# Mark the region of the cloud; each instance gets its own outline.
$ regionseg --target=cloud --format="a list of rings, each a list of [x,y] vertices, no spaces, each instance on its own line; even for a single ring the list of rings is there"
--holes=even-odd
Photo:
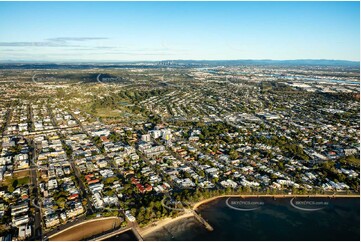
[[[112,59],[116,60],[121,59],[130,59],[139,58],[143,59],[158,58],[156,59],[175,56],[188,51],[169,47],[163,43],[156,46],[123,46],[117,42],[106,41],[110,38],[100,37],[58,37],[56,38],[48,38],[41,41],[36,41],[0,42],[0,50],[4,52],[4,56],[0,59],[29,59],[36,60],[42,58],[56,60],[73,58],[74,59],[80,57],[86,59]]]
[[[68,42],[83,42],[95,40],[105,40],[109,38],[99,37],[59,37],[57,38],[51,38],[44,40],[46,41],[28,42],[0,42],[0,46],[5,46],[10,47],[8,46],[15,47],[82,47],[79,45],[75,45]]]
[[[0,46],[4,46],[21,47],[53,47],[70,46],[68,45],[63,43],[49,42],[0,42]]]
[[[121,55],[138,56],[166,56],[173,55],[173,53],[163,52],[147,52],[129,51],[116,51],[112,52],[105,52],[101,54],[108,55]]]
[[[100,40],[105,40],[109,38],[99,37],[59,37],[57,38],[50,38],[46,40],[50,41],[59,42],[76,41],[83,41]]]
[[[94,47],[94,49],[116,49],[116,47],[110,46],[98,46]]]

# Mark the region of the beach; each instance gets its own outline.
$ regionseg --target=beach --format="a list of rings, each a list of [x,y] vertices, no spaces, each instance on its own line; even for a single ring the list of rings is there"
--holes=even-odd
[[[172,223],[186,218],[193,217],[194,215],[193,213],[188,211],[188,212],[179,216],[175,218],[167,218],[154,222],[151,224],[139,230],[140,235],[144,238],[145,237],[149,234],[160,229],[165,226]],[[156,226],[152,226],[152,224],[156,224]]]
[[[97,235],[109,230],[113,229],[115,227],[119,227],[121,222],[119,218],[115,217],[96,219],[84,222],[81,223],[66,229],[49,237],[49,241],[77,241],[84,240],[95,235]]]

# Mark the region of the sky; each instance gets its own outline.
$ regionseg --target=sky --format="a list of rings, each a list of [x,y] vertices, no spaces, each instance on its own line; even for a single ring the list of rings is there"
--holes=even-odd
[[[0,2],[0,61],[119,61],[200,60],[270,59],[279,60],[302,59],[317,59],[360,60],[360,2],[355,2]]]

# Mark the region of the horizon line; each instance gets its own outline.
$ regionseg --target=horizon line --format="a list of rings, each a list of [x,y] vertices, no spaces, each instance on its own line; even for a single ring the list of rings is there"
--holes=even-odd
[[[323,58],[317,59],[304,58],[300,59],[269,59],[264,59],[175,59],[153,60],[0,60],[0,63],[4,64],[5,63],[20,63],[24,62],[29,63],[82,63],[86,62],[87,63],[135,63],[146,62],[150,63],[155,62],[162,62],[183,61],[192,61],[199,62],[203,61],[207,62],[224,61],[273,61],[277,62],[288,61],[326,61],[351,62],[360,63],[360,60],[333,59],[327,59]]]

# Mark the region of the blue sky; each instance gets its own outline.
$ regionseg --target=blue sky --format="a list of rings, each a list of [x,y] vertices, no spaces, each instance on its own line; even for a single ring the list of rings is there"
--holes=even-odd
[[[131,61],[136,60],[207,59],[211,60],[232,59],[327,59],[360,60],[360,2],[0,2],[0,60],[68,61]]]

